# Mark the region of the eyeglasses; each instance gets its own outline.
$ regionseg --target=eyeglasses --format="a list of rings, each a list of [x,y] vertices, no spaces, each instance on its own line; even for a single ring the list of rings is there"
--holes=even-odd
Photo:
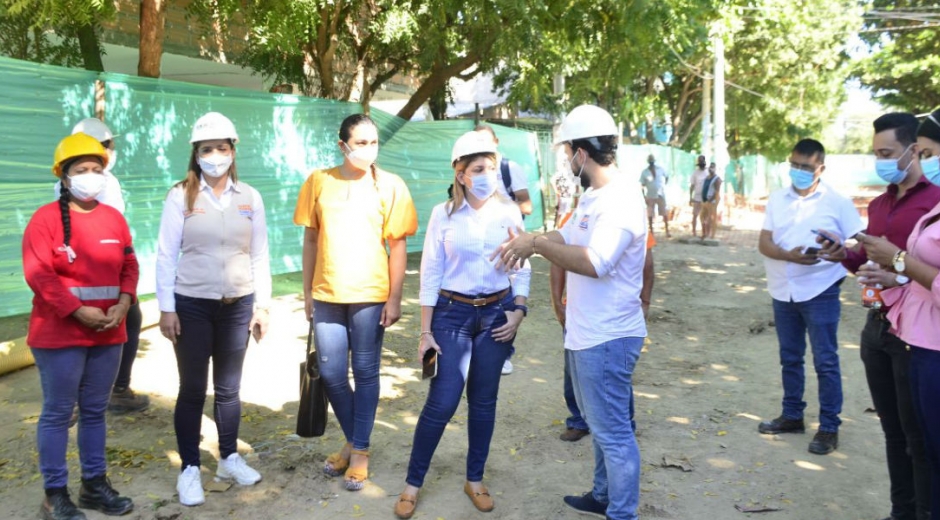
[[[796,163],[791,161],[790,164],[791,168],[800,170],[808,172],[815,172],[817,166],[813,164]]]

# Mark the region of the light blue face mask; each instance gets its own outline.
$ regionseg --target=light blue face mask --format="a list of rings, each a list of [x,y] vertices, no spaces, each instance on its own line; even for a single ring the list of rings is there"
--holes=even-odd
[[[898,167],[899,159],[904,157],[910,149],[912,145],[907,147],[900,157],[888,159],[877,159],[875,163],[876,172],[879,177],[890,184],[898,184],[904,181],[908,173],[912,161],[908,163],[908,167],[901,171]]]
[[[804,170],[791,167],[789,173],[793,187],[799,190],[805,190],[811,187],[815,181],[815,176],[814,172],[808,172]]]
[[[924,177],[930,182],[935,185],[940,186],[940,156],[935,156],[921,161],[921,167]]]

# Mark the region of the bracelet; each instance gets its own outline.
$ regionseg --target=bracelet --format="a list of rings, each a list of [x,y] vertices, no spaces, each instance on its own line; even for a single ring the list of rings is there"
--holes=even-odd
[[[424,331],[421,331],[419,335],[419,338],[425,335],[431,335],[433,334],[432,331],[428,330]]]

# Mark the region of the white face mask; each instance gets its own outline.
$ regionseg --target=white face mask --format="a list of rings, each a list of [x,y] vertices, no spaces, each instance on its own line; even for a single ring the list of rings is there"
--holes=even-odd
[[[111,171],[115,163],[117,158],[117,154],[115,150],[108,149],[107,152],[109,157],[108,166],[103,170],[107,171]]]
[[[69,190],[72,196],[76,199],[83,202],[88,202],[95,199],[103,190],[107,180],[104,174],[98,173],[88,173],[74,176],[69,176]]]
[[[376,162],[378,151],[378,146],[366,146],[358,148],[354,150],[347,145],[345,145],[347,151],[346,156],[351,163],[358,169],[365,170],[371,167]]]
[[[224,155],[214,154],[206,158],[200,157],[198,158],[198,162],[203,174],[209,177],[216,178],[223,176],[228,172],[233,162],[233,157],[230,155]]]
[[[469,189],[470,193],[476,198],[480,200],[486,200],[496,191],[497,185],[497,176],[496,172],[486,172],[485,174],[472,176],[472,185]]]

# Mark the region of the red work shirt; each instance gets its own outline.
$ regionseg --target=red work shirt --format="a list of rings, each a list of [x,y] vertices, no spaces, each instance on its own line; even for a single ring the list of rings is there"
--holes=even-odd
[[[128,293],[135,299],[139,272],[129,229],[123,216],[112,207],[102,204],[87,213],[70,210],[71,249],[77,254],[74,262],[70,263],[64,247],[64,233],[59,204],[55,202],[40,207],[29,221],[23,236],[23,264],[26,281],[34,293],[33,308],[30,316],[27,344],[35,348],[57,348],[81,346],[98,346],[122,344],[126,341],[126,329],[123,323],[116,328],[100,332],[83,325],[70,315],[82,306],[98,307],[105,312],[118,302],[120,293]]]
[[[898,186],[894,184],[888,185],[886,192],[871,201],[868,207],[868,226],[864,233],[872,236],[885,237],[893,244],[902,249],[906,249],[908,240],[918,220],[934,208],[940,201],[940,189],[922,177],[917,184],[911,187],[899,201],[897,198]],[[842,263],[844,267],[854,273],[868,260],[863,247],[859,252],[847,251],[847,257]]]

